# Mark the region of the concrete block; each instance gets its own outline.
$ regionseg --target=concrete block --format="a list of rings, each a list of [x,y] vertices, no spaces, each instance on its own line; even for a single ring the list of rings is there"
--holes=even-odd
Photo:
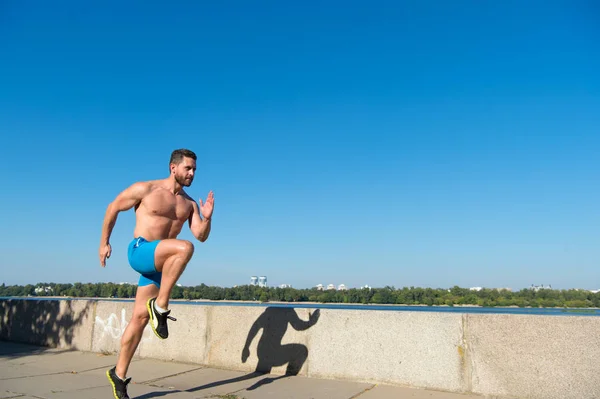
[[[299,309],[272,307],[260,307],[210,306],[209,311],[209,316],[207,340],[207,355],[206,364],[211,367],[226,368],[248,372],[257,371],[279,375],[288,372],[297,375],[306,375],[307,371],[308,345],[307,341],[309,313],[307,309]]]
[[[93,335],[91,341],[91,351],[103,353],[114,354],[119,352],[121,340],[123,334],[131,318],[134,305],[133,301],[97,301],[93,323]],[[139,354],[139,347],[135,354]]]
[[[465,364],[462,336],[462,314],[379,311],[332,310],[322,310],[321,320],[309,330],[310,351],[309,356],[309,377],[349,379],[357,381],[390,383],[416,387],[430,388],[461,392],[465,384],[463,380]]]
[[[139,355],[143,358],[151,358],[163,360],[175,360],[181,362],[199,364],[205,364],[206,341],[207,329],[207,309],[203,306],[185,305],[173,301],[168,305],[171,310],[171,316],[176,317],[176,321],[168,320],[169,337],[164,340],[156,336],[149,324],[145,330],[139,348]]]
[[[600,356],[600,317],[573,316],[499,315],[467,315],[466,337],[472,365],[472,392],[488,395],[511,396],[526,399],[567,399],[596,398],[600,397],[600,374],[598,370],[598,360]]]
[[[14,307],[17,303],[15,301],[5,300],[0,300],[0,339],[5,340],[10,340],[10,335],[11,321],[13,317]]]
[[[56,321],[58,330],[60,331],[61,338],[57,345],[46,344],[50,346],[62,349],[70,349],[84,351],[91,351],[91,339],[93,332],[93,311],[96,301],[88,300],[74,300],[72,301],[61,301],[59,320]]]
[[[0,319],[2,323],[0,330],[1,338],[12,341],[51,347],[89,351],[92,331],[90,320],[93,312],[93,301],[83,300],[63,300],[59,301],[45,300],[2,300],[0,304]]]

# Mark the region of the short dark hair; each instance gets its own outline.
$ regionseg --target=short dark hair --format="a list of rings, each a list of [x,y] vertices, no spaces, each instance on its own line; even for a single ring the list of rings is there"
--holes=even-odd
[[[197,160],[197,156],[196,155],[193,151],[186,149],[177,149],[172,152],[170,160],[170,164],[175,163],[173,164],[177,164],[181,163],[184,157],[191,158],[195,161]]]

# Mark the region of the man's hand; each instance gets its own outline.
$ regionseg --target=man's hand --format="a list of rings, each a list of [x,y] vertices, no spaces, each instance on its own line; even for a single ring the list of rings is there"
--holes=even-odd
[[[102,267],[105,267],[107,258],[110,258],[112,250],[111,246],[108,242],[107,244],[103,244],[100,246],[99,253],[100,262]]]
[[[242,353],[242,362],[245,363],[250,355],[250,351],[248,347],[244,347]]]
[[[318,320],[320,316],[320,309],[316,309],[313,313],[309,315],[309,323],[311,326],[317,323]]]
[[[204,205],[202,199],[199,199],[199,204],[201,215],[206,219],[210,219],[212,216],[213,211],[214,207],[214,195],[212,191],[210,191],[207,198],[206,202]]]

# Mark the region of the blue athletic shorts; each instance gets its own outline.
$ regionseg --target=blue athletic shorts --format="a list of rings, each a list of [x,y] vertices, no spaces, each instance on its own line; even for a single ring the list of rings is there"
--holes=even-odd
[[[154,256],[156,247],[160,241],[158,240],[152,241],[148,241],[142,237],[135,237],[130,243],[128,247],[128,259],[131,266],[134,270],[141,274],[139,281],[138,286],[145,286],[150,284],[154,284],[158,287],[160,287],[162,273],[157,271],[155,265],[155,260]]]

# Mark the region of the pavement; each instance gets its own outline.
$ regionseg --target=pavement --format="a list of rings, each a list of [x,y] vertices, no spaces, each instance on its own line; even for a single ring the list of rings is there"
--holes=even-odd
[[[356,399],[379,399],[383,398],[414,399],[480,399],[484,396],[468,395],[369,383],[290,376],[248,373],[203,367],[199,365],[134,358],[128,373],[132,380],[128,389],[130,398],[145,399],[156,398],[173,399],[215,398],[228,399]],[[16,398],[23,399],[39,398],[56,399],[106,399],[113,398],[112,389],[105,375],[106,370],[114,366],[117,355],[64,350],[0,341],[0,399]]]

